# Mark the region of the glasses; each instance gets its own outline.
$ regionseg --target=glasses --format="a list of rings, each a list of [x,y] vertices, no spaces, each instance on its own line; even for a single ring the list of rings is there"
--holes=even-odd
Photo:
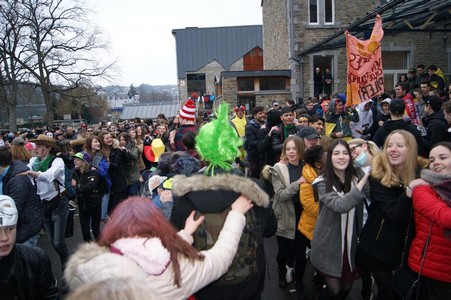
[[[93,132],[93,130],[87,130],[87,132]]]
[[[359,145],[356,145],[352,147],[350,147],[351,153],[353,153],[357,150],[355,149],[362,146],[362,144],[357,144]]]

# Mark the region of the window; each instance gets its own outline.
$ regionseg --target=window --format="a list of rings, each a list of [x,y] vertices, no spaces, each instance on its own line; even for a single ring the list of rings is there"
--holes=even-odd
[[[407,73],[410,63],[409,64],[410,58],[410,51],[382,51],[382,59],[384,74],[384,88],[386,92],[393,90],[398,81],[400,75]]]
[[[260,90],[286,90],[286,78],[284,77],[267,77],[263,78],[260,78]]]
[[[252,78],[237,78],[238,90],[239,91],[254,91],[254,79]]]
[[[324,13],[325,17],[324,22],[326,24],[334,24],[334,0],[324,0],[325,6]]]
[[[331,25],[335,24],[335,0],[309,0],[309,25]]]
[[[192,74],[187,74],[187,86],[188,94],[191,95],[191,93],[195,92],[200,93],[204,93],[206,90],[206,86],[205,73],[196,73]]]
[[[318,12],[319,14],[318,8],[318,4],[319,0],[309,0],[309,23],[312,24],[318,24]]]

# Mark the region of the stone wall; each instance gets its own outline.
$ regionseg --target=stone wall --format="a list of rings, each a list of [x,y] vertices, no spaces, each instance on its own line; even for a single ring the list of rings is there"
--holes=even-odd
[[[264,0],[262,8],[263,26],[263,54],[264,68],[265,70],[280,69],[290,69],[289,54],[289,35],[288,30],[287,7],[286,9],[287,0]]]

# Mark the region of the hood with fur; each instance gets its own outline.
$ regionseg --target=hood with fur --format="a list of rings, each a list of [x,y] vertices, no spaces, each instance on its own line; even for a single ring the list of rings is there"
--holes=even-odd
[[[181,175],[175,176],[173,180],[173,189],[172,191],[175,197],[181,197],[193,192],[198,195],[202,192],[209,192],[224,191],[224,193],[231,193],[241,194],[251,200],[255,205],[263,207],[268,207],[270,202],[268,194],[254,181],[252,179],[231,174],[220,174],[213,176],[197,175],[186,177],[188,176]]]

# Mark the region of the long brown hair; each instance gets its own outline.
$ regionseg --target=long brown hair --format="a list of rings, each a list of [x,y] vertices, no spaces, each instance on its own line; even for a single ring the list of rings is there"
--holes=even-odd
[[[109,161],[109,156],[106,150],[103,146],[103,142],[101,138],[95,135],[94,135],[87,137],[85,142],[84,149],[84,150],[90,154],[91,158],[95,158],[93,157],[97,154],[93,152],[92,146],[92,142],[93,140],[97,140],[98,141],[100,145],[100,149],[99,151],[102,156],[108,161]]]
[[[151,238],[155,237],[160,239],[163,245],[170,253],[170,257],[174,275],[174,283],[180,288],[181,276],[179,261],[179,256],[185,257],[191,260],[203,260],[204,256],[179,236],[175,228],[168,221],[157,207],[148,198],[135,196],[129,198],[118,205],[113,212],[110,219],[106,224],[101,233],[98,243],[103,246],[110,247],[112,243],[122,238],[133,237],[143,237]]]

